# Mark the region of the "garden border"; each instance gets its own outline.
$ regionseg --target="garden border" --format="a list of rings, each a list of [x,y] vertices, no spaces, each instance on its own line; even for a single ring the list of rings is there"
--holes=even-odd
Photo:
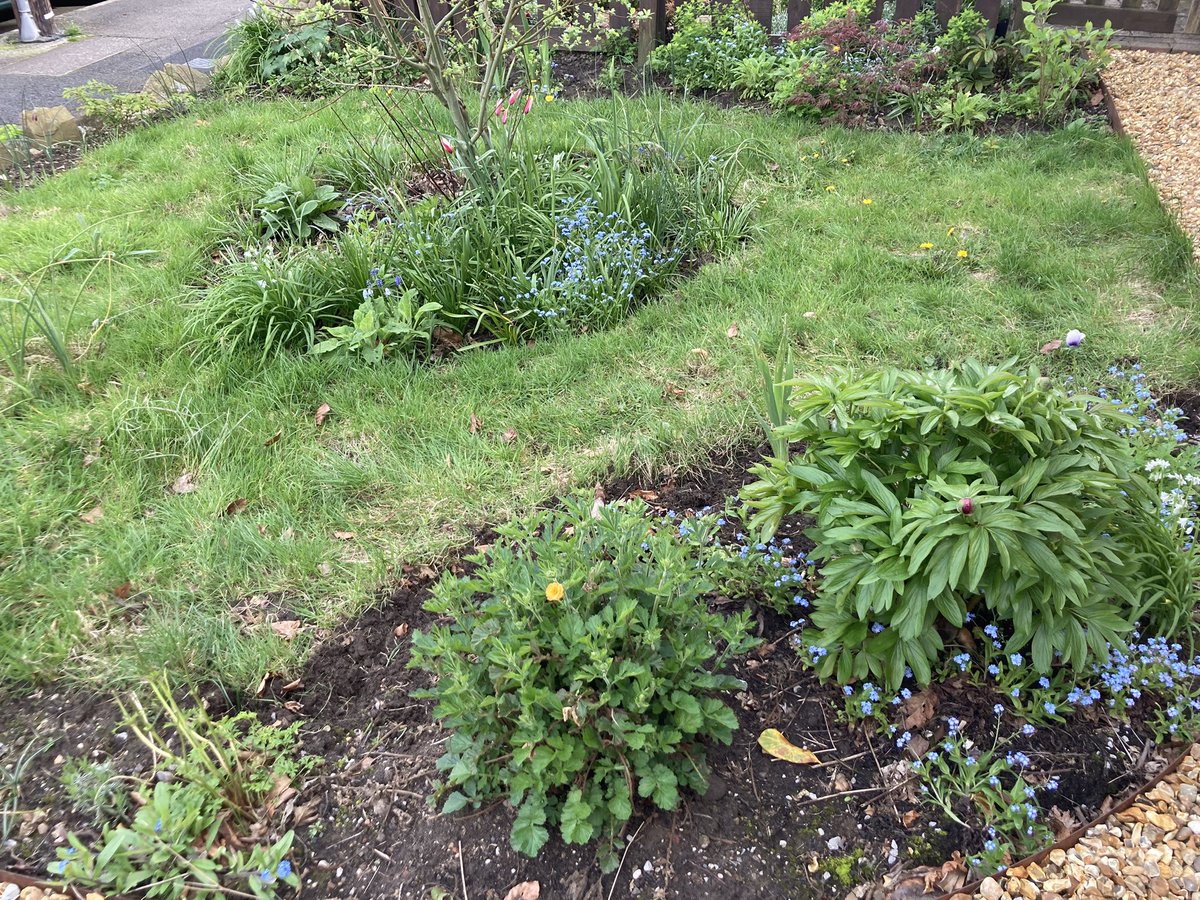
[[[1127,797],[1109,809],[1053,844],[1012,864],[1009,869],[1028,866],[1040,862],[1056,849],[1067,850],[1076,845],[1092,828],[1125,811],[1169,776],[1175,772],[1183,761],[1190,754],[1192,745],[1188,744],[1178,755],[1153,778],[1135,790],[1130,792]],[[935,900],[952,900],[957,897],[975,896],[981,884],[988,877],[1003,878],[1004,872],[997,872],[961,887],[953,891],[939,895]]]

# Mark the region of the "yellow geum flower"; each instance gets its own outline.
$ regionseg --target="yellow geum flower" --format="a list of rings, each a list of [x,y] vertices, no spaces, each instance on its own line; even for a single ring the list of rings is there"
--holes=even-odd
[[[545,95],[545,102],[553,102],[555,98],[553,94],[549,94]]]
[[[958,258],[966,258],[970,255],[966,249],[960,249],[957,253]]]
[[[565,590],[562,584],[557,581],[553,581],[547,585],[545,592],[547,601],[552,602],[558,602],[562,600],[565,594]]]
[[[836,186],[834,185],[827,185],[825,189],[828,192],[835,192],[836,190]]]
[[[866,198],[862,200],[862,204],[864,205],[868,205],[868,206],[873,204],[873,200],[870,198]]]
[[[927,242],[920,244],[920,250],[929,250],[934,248],[934,244],[930,242]]]

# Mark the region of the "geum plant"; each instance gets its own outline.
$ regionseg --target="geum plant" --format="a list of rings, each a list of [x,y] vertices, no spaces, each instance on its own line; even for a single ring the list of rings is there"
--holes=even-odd
[[[729,743],[738,720],[715,692],[742,689],[744,682],[721,672],[727,662],[757,643],[748,634],[748,611],[728,617],[709,611],[704,598],[715,589],[710,568],[715,518],[686,527],[647,520],[643,501],[597,508],[591,500],[574,500],[561,511],[547,511],[502,528],[494,548],[470,560],[478,567],[472,576],[440,580],[426,608],[444,618],[426,632],[414,634],[412,665],[434,674],[435,715],[454,732],[438,767],[447,774],[440,788],[445,813],[504,797],[518,810],[510,838],[515,849],[535,856],[555,827],[569,844],[601,838],[601,863],[614,864],[621,833],[640,796],[667,810],[676,807],[681,787],[703,792],[707,784],[704,739]]]
[[[1108,402],[1062,390],[1034,371],[1018,371],[1013,361],[994,368],[971,362],[952,370],[917,372],[882,369],[861,373],[847,371],[791,380],[787,422],[775,430],[796,448],[794,455],[772,458],[754,469],[760,480],[744,489],[758,526],[771,533],[785,514],[806,513],[816,518],[810,533],[822,578],[809,632],[810,654],[820,674],[847,682],[873,675],[895,690],[910,669],[918,682],[927,683],[943,646],[942,630],[961,628],[970,612],[978,619],[1004,622],[1013,631],[1005,652],[1029,648],[1035,670],[1045,673],[1058,663],[1081,669],[1118,645],[1141,611],[1144,560],[1136,537],[1143,528],[1157,527],[1158,499],[1118,427],[1127,417]]]

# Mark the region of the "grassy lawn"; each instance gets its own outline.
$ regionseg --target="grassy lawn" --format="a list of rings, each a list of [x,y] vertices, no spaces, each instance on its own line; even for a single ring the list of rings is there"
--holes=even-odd
[[[987,139],[820,129],[760,114],[653,98],[630,104],[631,113],[684,127],[703,117],[696,139],[705,148],[751,142],[761,159],[742,192],[760,205],[757,236],[738,253],[709,265],[610,332],[561,338],[521,348],[477,351],[414,372],[404,365],[358,368],[308,357],[207,357],[184,340],[182,306],[194,299],[221,237],[236,231],[239,174],[257,159],[345,145],[337,114],[320,104],[213,102],[178,120],[137,131],[87,156],[80,167],[0,204],[0,292],[75,248],[111,250],[117,261],[90,276],[82,263],[59,264],[44,283],[44,300],[64,308],[83,289],[73,335],[86,351],[69,376],[35,360],[22,384],[9,383],[0,407],[0,678],[8,690],[59,676],[118,685],[159,669],[240,689],[293,666],[316,634],[364,607],[402,564],[428,563],[467,541],[473,531],[618,470],[688,465],[755,437],[758,405],[757,360],[790,337],[801,369],[880,362],[919,366],[973,357],[996,361],[1014,354],[1084,380],[1122,359],[1139,359],[1159,387],[1192,383],[1200,360],[1200,284],[1187,241],[1164,213],[1125,140],[1089,130]],[[540,141],[562,142],[578,131],[579,119],[612,113],[609,103],[543,105],[536,120]],[[1038,347],[1074,327],[1089,335],[1080,351],[1040,357]],[[378,126],[365,102],[351,97],[340,103],[340,116],[370,136]],[[290,642],[246,618],[265,615],[312,625]],[[175,494],[172,484],[189,472],[197,490]],[[322,426],[314,418],[322,403],[332,410]]]

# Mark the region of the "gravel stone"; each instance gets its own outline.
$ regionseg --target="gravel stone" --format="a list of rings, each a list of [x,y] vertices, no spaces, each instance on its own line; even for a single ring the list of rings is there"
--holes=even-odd
[[[1091,827],[1072,847],[1050,851],[1044,858],[1024,866],[1014,866],[1006,871],[1002,882],[994,878],[984,879],[975,895],[976,900],[1069,900],[1075,898],[1143,897],[1200,899],[1200,779],[1200,742],[1193,746],[1178,768],[1128,808]],[[1200,179],[1200,155],[1195,169]]]
[[[1155,184],[1164,203],[1176,216],[1184,231],[1192,237],[1195,255],[1200,259],[1200,101],[1200,54],[1151,52],[1142,50],[1116,50],[1104,78],[1124,128],[1146,163],[1151,181]]]

